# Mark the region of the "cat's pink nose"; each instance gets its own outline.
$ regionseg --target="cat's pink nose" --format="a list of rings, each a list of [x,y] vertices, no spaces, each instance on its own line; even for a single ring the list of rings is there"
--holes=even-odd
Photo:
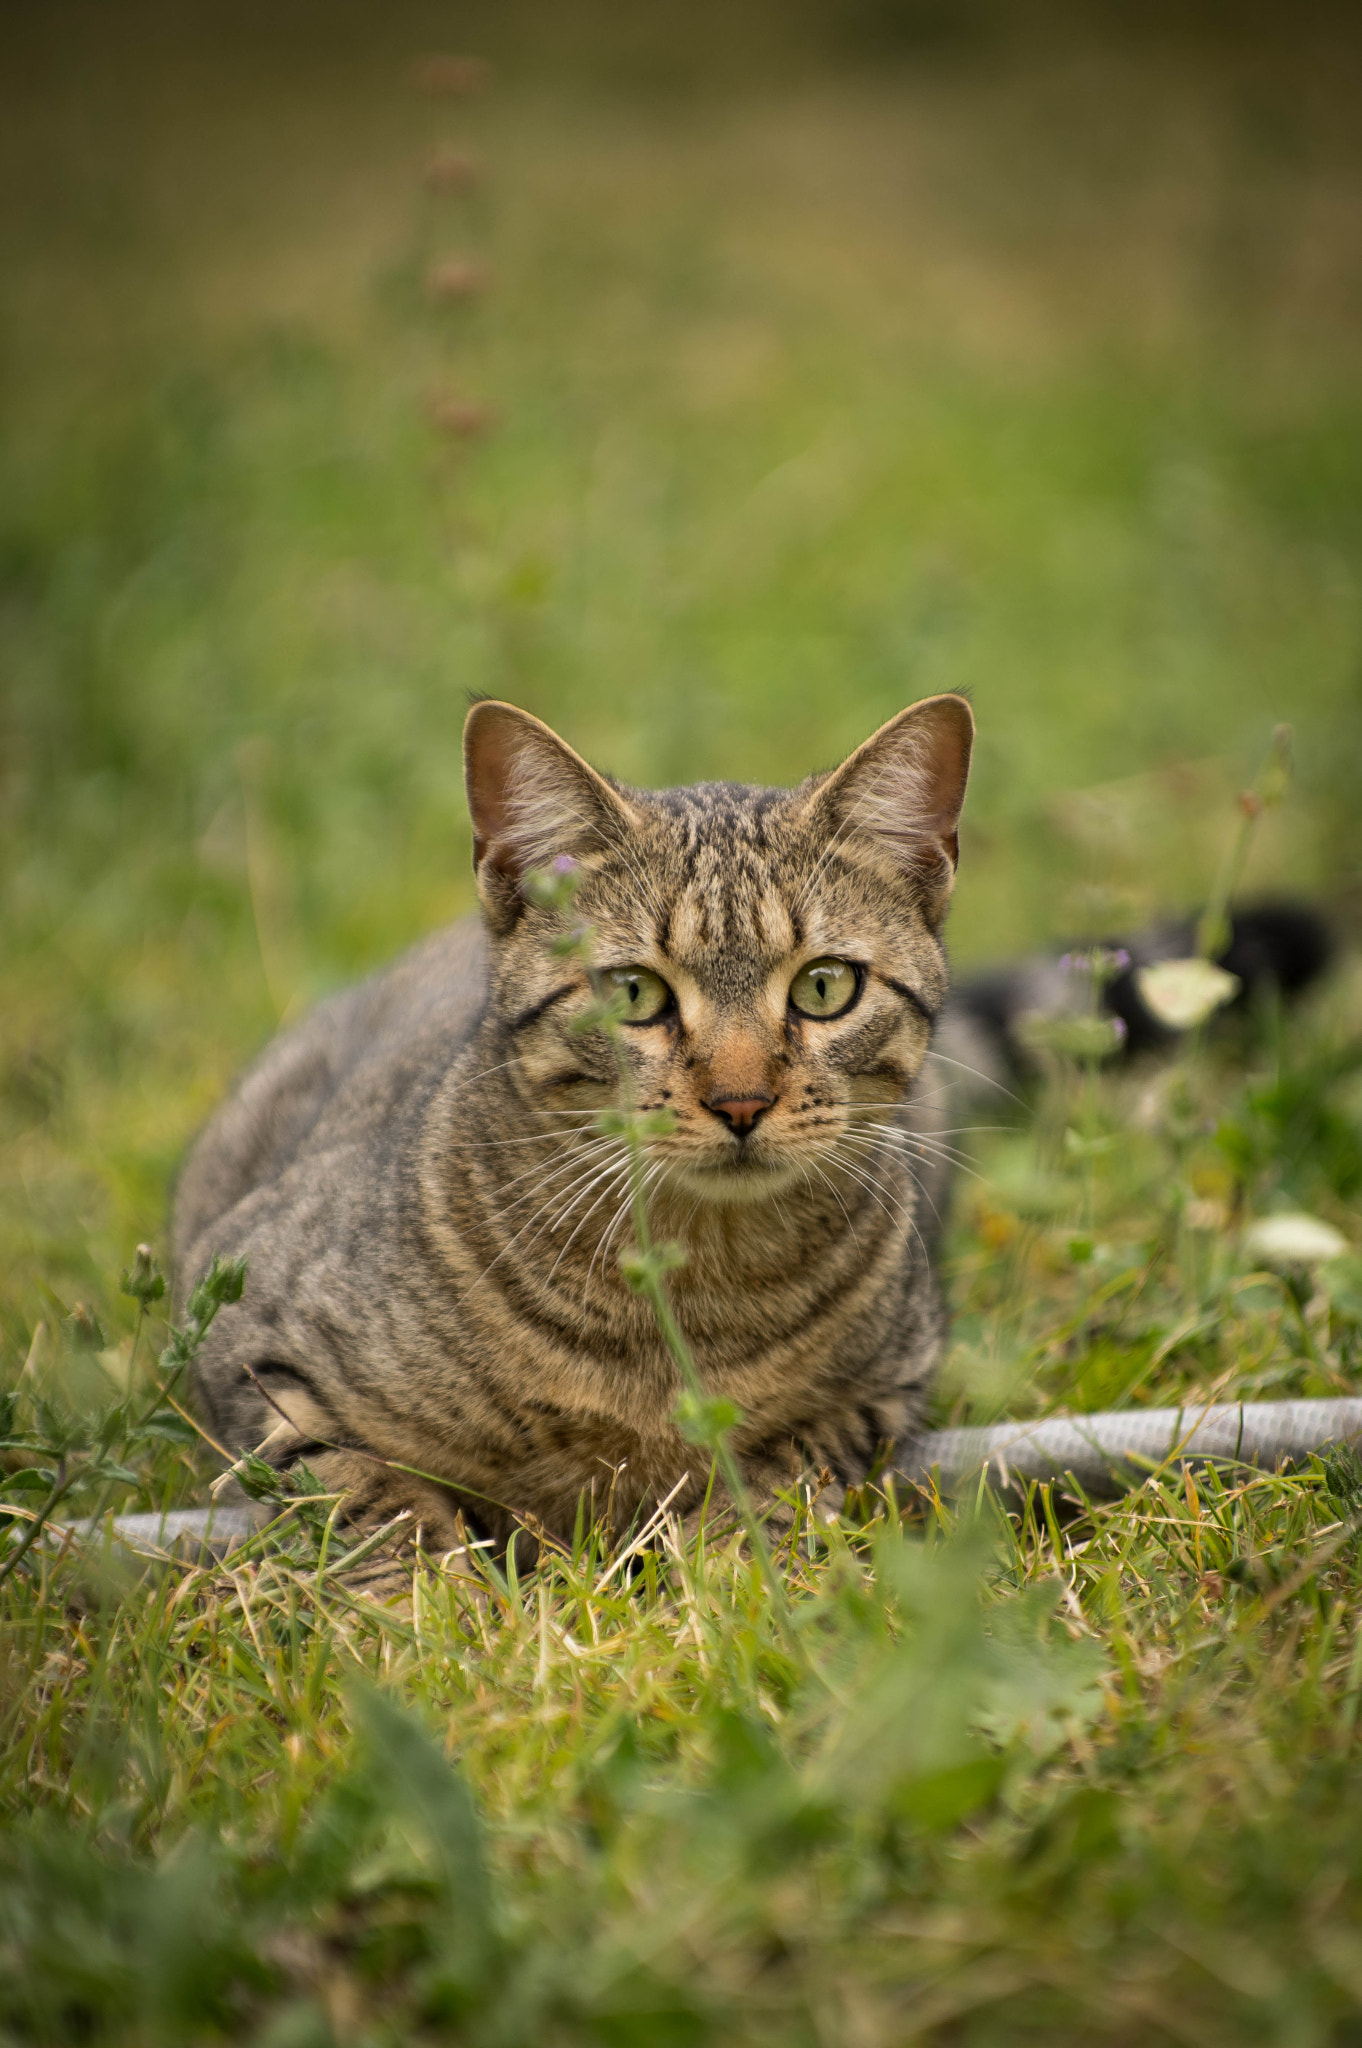
[[[707,1100],[703,1106],[724,1121],[738,1135],[745,1136],[753,1129],[761,1116],[773,1105],[775,1098],[769,1095],[746,1097],[718,1097]]]

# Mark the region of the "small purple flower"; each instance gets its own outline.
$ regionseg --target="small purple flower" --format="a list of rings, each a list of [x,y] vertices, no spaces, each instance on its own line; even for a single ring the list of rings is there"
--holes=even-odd
[[[1128,1033],[1128,1028],[1126,1020],[1119,1016],[1113,1016],[1110,1021],[1113,1034],[1118,1045],[1125,1043]]]
[[[560,854],[554,858],[551,864],[551,872],[559,876],[566,876],[576,872],[577,863],[573,857],[565,854]]]
[[[1114,970],[1118,973],[1126,971],[1132,962],[1127,950],[1123,948],[1117,948],[1112,955],[1112,963]]]
[[[1060,970],[1066,973],[1073,972],[1076,964],[1073,955],[1067,952],[1060,957],[1058,964]]]

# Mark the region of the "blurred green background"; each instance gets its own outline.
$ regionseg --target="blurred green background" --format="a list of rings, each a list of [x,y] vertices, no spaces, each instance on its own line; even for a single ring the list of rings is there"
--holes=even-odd
[[[1197,902],[1274,720],[1296,727],[1298,786],[1255,850],[1252,885],[1307,888],[1351,921],[1362,898],[1362,122],[1362,38],[1343,12],[937,0],[601,6],[54,4],[0,25],[0,1136],[0,1344],[22,1355],[39,1315],[105,1291],[138,1236],[160,1235],[174,1163],[234,1071],[284,1016],[472,902],[457,739],[469,690],[512,697],[627,780],[800,779],[921,693],[969,689],[981,727],[952,942],[964,962]],[[467,51],[489,60],[489,78],[433,58]]]

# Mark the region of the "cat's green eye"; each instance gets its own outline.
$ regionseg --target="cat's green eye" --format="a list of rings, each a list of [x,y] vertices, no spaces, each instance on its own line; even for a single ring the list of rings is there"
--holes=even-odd
[[[835,1017],[849,1007],[859,988],[859,978],[855,967],[849,962],[834,958],[823,958],[808,964],[794,977],[789,992],[789,1002],[795,1010],[808,1017],[822,1019]]]
[[[660,977],[645,967],[610,970],[605,976],[607,983],[625,997],[621,1021],[631,1024],[647,1023],[660,1018],[672,1004],[672,991]]]

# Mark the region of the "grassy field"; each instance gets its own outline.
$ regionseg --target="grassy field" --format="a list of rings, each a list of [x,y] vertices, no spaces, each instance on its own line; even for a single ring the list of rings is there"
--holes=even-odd
[[[1020,1513],[920,1501],[784,1550],[798,1631],[787,1637],[739,1545],[687,1550],[669,1530],[626,1560],[598,1532],[527,1577],[424,1571],[386,1608],[356,1590],[326,1510],[303,1506],[231,1574],[20,1549],[28,1514],[203,1500],[213,1461],[157,1387],[164,1328],[118,1288],[139,1241],[164,1247],[168,1186],[192,1132],[278,1021],[472,902],[457,742],[469,690],[512,697],[627,779],[800,778],[920,693],[969,688],[981,726],[952,941],[963,964],[1200,903],[1275,721],[1295,727],[1296,785],[1258,837],[1247,887],[1308,889],[1354,935],[1362,906],[1362,172],[1360,43],[1328,17],[1123,16],[859,0],[840,9],[542,10],[159,8],[16,11],[0,31],[0,1385],[10,1388],[0,1558],[0,2040],[39,2044],[740,2043],[1362,2043],[1361,1468],[1347,1458],[1241,1484],[1159,1478],[1114,1507],[1037,1493]],[[1055,1075],[1026,1103],[981,1110],[949,1240],[954,1334],[940,1417],[1356,1389],[1362,1370],[1362,1259],[1258,1271],[1242,1225],[1276,1207],[1307,1208],[1362,1247],[1362,995],[1349,957],[1319,999],[1161,1070]],[[423,56],[469,43],[495,62],[487,90],[450,95]]]

